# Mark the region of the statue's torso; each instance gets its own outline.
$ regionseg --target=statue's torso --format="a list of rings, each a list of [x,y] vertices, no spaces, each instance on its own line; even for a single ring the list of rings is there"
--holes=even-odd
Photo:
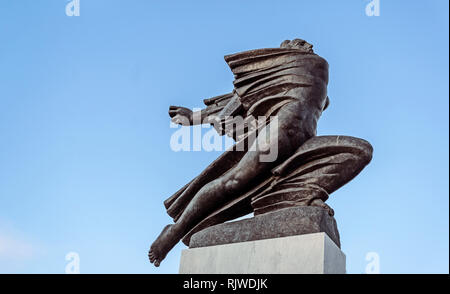
[[[305,53],[299,50],[275,48],[273,49],[262,49],[247,51],[231,55],[225,56],[225,58],[235,76],[234,84],[235,92],[240,98],[241,102],[246,110],[251,112],[257,108],[255,105],[268,100],[274,99],[278,101],[285,99],[295,99],[304,100],[305,106],[312,107],[323,107],[327,96],[326,89],[328,82],[328,64],[325,59],[315,54]]]
[[[282,107],[288,107],[299,112],[304,126],[309,132],[315,134],[317,123],[327,100],[328,64],[326,60],[316,54],[308,53],[293,49],[272,48],[274,49],[261,49],[248,51],[226,56],[225,59],[235,75],[234,90],[239,97],[247,116],[251,115],[256,118],[260,116],[275,116]],[[291,106],[284,106],[287,104],[296,104]]]

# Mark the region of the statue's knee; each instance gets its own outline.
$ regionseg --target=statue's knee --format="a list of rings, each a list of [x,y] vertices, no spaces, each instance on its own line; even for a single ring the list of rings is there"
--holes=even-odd
[[[373,148],[371,144],[365,140],[361,139],[358,138],[356,142],[357,142],[357,146],[359,151],[358,153],[361,163],[362,163],[365,165],[366,165],[370,162],[372,158]]]
[[[229,192],[233,192],[237,190],[242,186],[243,180],[243,173],[240,171],[239,171],[233,175],[226,178],[225,181],[224,186],[225,190]]]

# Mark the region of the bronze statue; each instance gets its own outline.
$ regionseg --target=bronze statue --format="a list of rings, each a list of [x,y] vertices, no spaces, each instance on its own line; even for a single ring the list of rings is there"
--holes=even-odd
[[[328,62],[313,52],[312,45],[301,39],[285,40],[279,48],[258,49],[225,56],[225,60],[235,75],[234,89],[231,93],[204,100],[206,108],[196,114],[186,108],[171,106],[169,112],[173,122],[185,125],[200,123],[211,123],[220,134],[226,134],[236,140],[236,144],[208,166],[202,173],[164,202],[167,212],[174,220],[174,224],[166,226],[151,247],[149,253],[149,260],[157,267],[172,248],[181,240],[188,246],[191,236],[202,229],[240,217],[252,212],[256,215],[292,206],[316,206],[327,210],[331,216],[335,213],[325,202],[330,194],[351,180],[371,161],[372,147],[366,140],[345,136],[316,136],[317,121],[330,102],[327,95],[328,73]],[[274,160],[261,160],[264,156],[268,156],[271,150],[277,150]],[[255,118],[265,117],[265,123],[260,126],[254,124]]]

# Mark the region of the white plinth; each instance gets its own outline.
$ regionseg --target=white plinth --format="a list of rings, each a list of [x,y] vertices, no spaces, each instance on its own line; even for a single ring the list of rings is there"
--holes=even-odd
[[[346,274],[346,256],[329,237],[324,233],[310,234],[229,244],[206,247],[187,249],[182,251],[179,273],[183,274]]]

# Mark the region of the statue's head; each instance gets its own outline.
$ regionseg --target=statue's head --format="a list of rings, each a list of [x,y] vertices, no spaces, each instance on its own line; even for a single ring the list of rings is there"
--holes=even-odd
[[[309,43],[302,39],[294,39],[292,40],[286,40],[281,43],[280,48],[291,49],[296,49],[309,53],[313,53],[313,45]]]

